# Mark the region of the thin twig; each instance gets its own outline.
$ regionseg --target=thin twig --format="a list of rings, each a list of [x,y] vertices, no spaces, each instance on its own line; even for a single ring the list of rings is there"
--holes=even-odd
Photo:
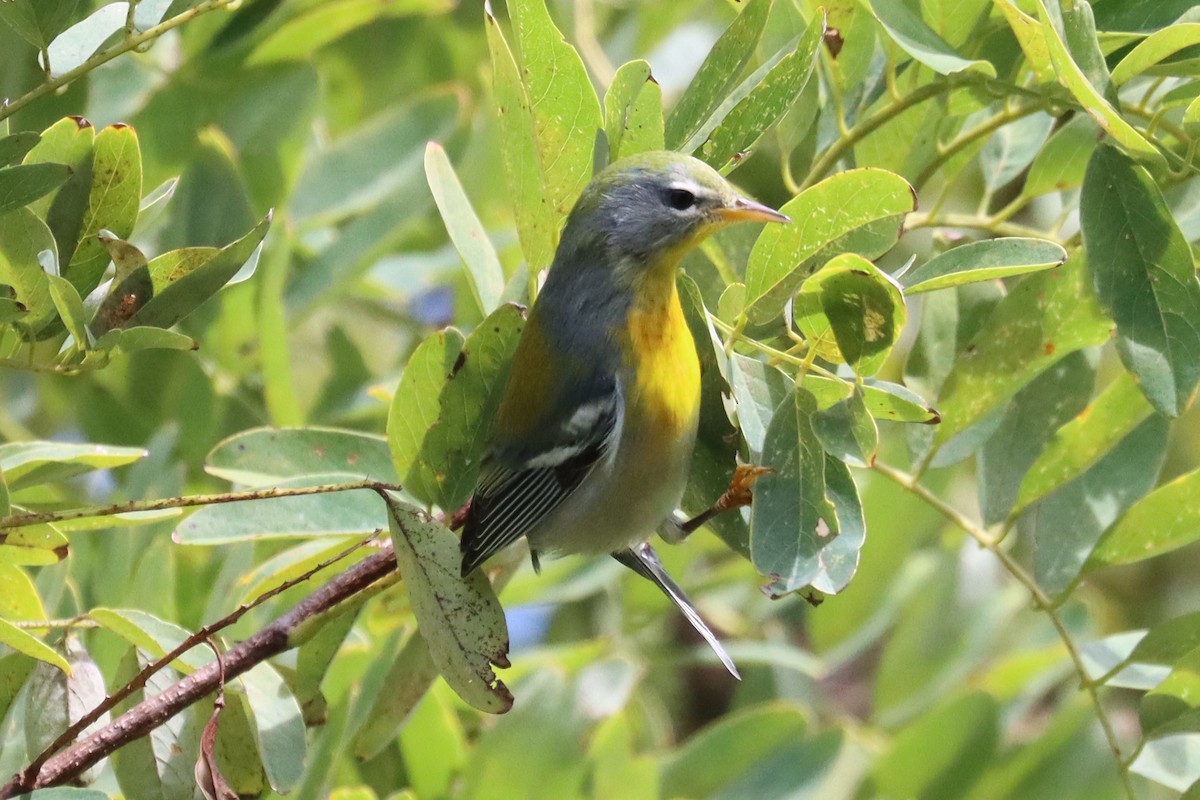
[[[88,727],[102,716],[136,691],[141,690],[152,676],[197,645],[210,641],[212,636],[236,623],[249,611],[283,592],[312,578],[315,574],[345,558],[377,538],[382,531],[377,530],[368,536],[302,574],[259,596],[249,603],[245,603],[226,616],[205,626],[188,637],[172,650],[145,667],[127,683],[107,697],[64,731],[31,762],[21,774],[21,781],[28,783],[34,781],[39,769],[54,754],[71,743]]]
[[[139,704],[91,735],[46,760],[35,774],[21,773],[0,788],[0,800],[4,800],[39,789],[67,783],[104,757],[128,743],[146,735],[172,717],[216,690],[222,678],[233,679],[266,660],[291,648],[291,635],[305,623],[364,591],[396,569],[395,555],[389,543],[380,551],[339,574],[265,627],[226,652],[223,665],[212,661],[157,695]]]
[[[1098,687],[1090,680],[1080,652],[1053,601],[1041,588],[1036,581],[984,528],[936,496],[913,476],[877,460],[870,465],[872,469],[921,499],[928,505],[965,532],[991,553],[1011,576],[1027,590],[1035,607],[1049,618],[1068,654],[1079,678],[1081,687],[1089,696],[1108,745],[1116,764],[1119,777],[1129,798],[1136,798],[1128,770],[1128,765],[1122,754],[1115,730],[1099,695]]]
[[[357,490],[388,491],[399,491],[399,486],[381,481],[364,480],[352,482],[331,484],[322,484],[306,487],[276,487],[243,491],[182,496],[146,501],[130,501],[111,505],[87,507],[61,511],[29,513],[0,518],[0,530],[14,529],[33,525],[138,512],[152,511],[254,500],[270,499]]]
[[[167,32],[211,11],[233,4],[239,0],[206,0],[195,6],[138,34],[127,36],[111,48],[98,52],[78,66],[59,76],[50,78],[25,94],[0,108],[0,120],[5,119],[40,97],[50,94],[78,79],[94,69],[123,54],[155,40]]]

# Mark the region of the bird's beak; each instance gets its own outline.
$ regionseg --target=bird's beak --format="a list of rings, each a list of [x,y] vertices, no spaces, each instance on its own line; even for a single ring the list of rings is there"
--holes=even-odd
[[[739,222],[744,221],[790,223],[791,219],[787,216],[763,204],[739,196],[731,204],[718,209],[714,213],[722,222]]]

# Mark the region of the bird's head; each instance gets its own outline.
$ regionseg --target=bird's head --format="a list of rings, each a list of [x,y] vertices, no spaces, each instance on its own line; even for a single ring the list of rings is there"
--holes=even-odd
[[[743,196],[716,171],[703,162],[683,154],[663,151],[643,153],[617,161],[597,175],[586,188],[571,214],[563,234],[563,244],[569,246],[599,241],[618,263],[634,268],[676,263],[683,254],[716,228],[738,221],[791,222],[787,216]]]

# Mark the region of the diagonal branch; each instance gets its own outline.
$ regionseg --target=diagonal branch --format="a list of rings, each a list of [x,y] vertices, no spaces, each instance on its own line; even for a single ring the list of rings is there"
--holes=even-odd
[[[214,661],[185,677],[162,693],[139,704],[91,735],[51,757],[32,775],[18,774],[0,788],[0,800],[6,800],[34,790],[67,783],[104,757],[128,743],[146,735],[172,717],[216,690],[221,682],[221,663]],[[389,543],[379,552],[358,563],[306,597],[291,609],[224,654],[224,676],[226,680],[239,676],[263,661],[290,648],[292,636],[307,622],[367,589],[397,569],[394,553]]]

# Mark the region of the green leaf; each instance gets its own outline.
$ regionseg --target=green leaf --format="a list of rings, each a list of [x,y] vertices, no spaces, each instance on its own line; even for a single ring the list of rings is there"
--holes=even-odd
[[[1056,432],[1042,453],[1030,467],[1021,484],[1015,510],[1021,509],[1081,474],[1099,459],[1154,411],[1140,393],[1136,380],[1127,373],[1121,373],[1099,396]]]
[[[93,349],[99,351],[109,350],[128,354],[148,349],[161,349],[191,351],[199,348],[199,344],[190,337],[172,330],[145,326],[109,330],[95,341]]]
[[[835,257],[802,284],[794,303],[795,323],[809,344],[826,360],[850,364],[859,374],[873,374],[881,367],[904,327],[906,315],[903,295],[891,278],[878,270],[870,261],[852,253],[846,253]]]
[[[97,235],[105,229],[122,240],[131,235],[137,219],[142,189],[142,167],[139,141],[133,128],[123,124],[115,124],[102,129],[94,139],[91,175],[91,186],[76,246],[68,259],[64,251],[60,256],[64,267],[62,275],[72,282],[81,295],[86,296],[98,285],[110,258],[106,248]]]
[[[32,581],[27,574],[18,567],[12,564],[0,563],[0,617],[12,621],[44,620],[46,617],[42,602]]]
[[[198,709],[191,709],[167,720],[148,735],[132,741],[115,751],[112,756],[113,770],[125,796],[155,798],[159,800],[192,800],[195,788],[193,770],[199,751],[200,726]],[[180,679],[180,675],[168,667],[149,676],[144,688],[140,688],[114,708],[118,716],[148,698],[165,692]],[[152,660],[134,647],[129,647],[120,663],[114,685],[123,685],[131,680]]]
[[[191,635],[189,631],[172,622],[167,621],[141,609],[129,609],[98,607],[88,612],[88,616],[102,627],[116,634],[131,644],[150,654],[157,659],[174,649]],[[212,653],[202,642],[196,646],[180,655],[178,659],[170,663],[172,667],[185,673],[189,673],[206,665],[215,659]]]
[[[989,192],[996,193],[1028,168],[1043,147],[1056,120],[1045,112],[1036,112],[1005,125],[990,138],[980,153],[979,159],[985,187]]]
[[[177,543],[193,545],[213,545],[241,541],[320,536],[365,536],[381,528],[383,520],[382,510],[371,490],[354,490],[289,497],[257,499],[230,504],[214,504],[199,509],[178,525],[171,536]],[[286,481],[279,481],[277,485],[287,488],[346,482],[346,474],[305,475]]]
[[[869,781],[872,797],[953,798],[962,797],[981,776],[999,744],[1000,710],[992,697],[982,692],[973,692],[930,711],[914,722],[904,727],[893,741],[889,752],[874,765]]]
[[[393,400],[388,423],[389,443],[401,482],[414,496],[452,511],[467,500],[475,484],[484,445],[506,381],[511,357],[524,324],[523,309],[510,304],[502,306],[479,325],[465,340],[453,329],[434,334],[421,345],[409,361]]]
[[[311,58],[319,49],[333,42],[353,30],[379,22],[386,24],[385,20],[418,14],[436,14],[453,7],[451,0],[393,0],[384,4],[377,0],[328,0],[320,3],[310,3],[273,31],[254,47],[246,63],[252,66],[282,61]]]
[[[1159,411],[1174,418],[1187,408],[1200,382],[1200,288],[1190,247],[1171,215],[1160,190],[1146,171],[1112,147],[1100,146],[1090,160],[1081,196],[1081,227],[1092,281],[1101,302],[1117,325],[1117,349],[1123,363],[1136,376],[1145,395]]]
[[[16,301],[22,304],[26,310],[19,320],[31,333],[39,331],[55,318],[56,312],[47,277],[38,259],[39,252],[55,252],[55,241],[46,224],[28,209],[19,208],[0,215],[0,283],[13,288]]]
[[[106,689],[103,676],[82,643],[69,631],[60,647],[70,668],[65,672],[46,663],[39,664],[29,681],[26,698],[27,708],[37,709],[37,713],[25,715],[26,752],[43,753],[67,727],[75,723],[105,699]],[[77,780],[86,783],[94,782],[106,765],[106,759],[102,759],[81,771]],[[110,715],[106,712],[84,729],[82,736],[90,736],[108,724]]]
[[[380,436],[333,428],[309,427],[294,429],[256,428],[240,432],[219,442],[209,453],[205,461],[205,471],[217,477],[250,487],[270,486],[280,481],[306,475],[345,475],[349,479],[357,478],[393,482],[396,478],[386,441]]]
[[[11,653],[0,657],[0,724],[4,723],[11,706],[38,662],[19,653]]]
[[[976,72],[991,78],[997,77],[995,67],[986,60],[975,60],[962,57],[901,0],[869,0],[875,17],[891,38],[906,52],[919,62],[929,67],[939,74],[950,75],[961,72]]]
[[[46,523],[0,530],[0,563],[20,565],[45,565],[57,563],[67,557],[69,550],[68,540],[56,526]]]
[[[410,636],[393,663],[384,682],[389,690],[378,695],[364,723],[355,736],[353,746],[356,757],[364,761],[373,757],[394,742],[397,733],[409,718],[438,675],[438,669],[431,658],[429,646],[423,636],[415,634]]]
[[[826,491],[825,454],[812,428],[812,417],[816,410],[816,399],[807,391],[797,388],[778,407],[765,434],[761,465],[774,471],[756,481],[751,520],[751,557],[756,568],[786,592],[805,587],[818,577],[821,569],[820,556],[822,548],[837,537],[839,529],[837,513]]]
[[[1144,734],[1147,738],[1156,738],[1173,733],[1197,731],[1200,724],[1200,648],[1190,652],[1181,658],[1164,681],[1145,695],[1140,704],[1139,714]]]
[[[169,251],[152,259],[147,266],[151,278],[153,289],[157,293],[204,265],[219,253],[221,249],[214,247],[189,247]]]
[[[22,207],[45,195],[65,182],[72,174],[72,168],[66,164],[48,163],[36,163],[0,168],[0,213]]]
[[[92,331],[100,337],[112,330],[122,329],[137,312],[152,298],[154,293],[152,280],[143,258],[141,266],[134,267],[129,274],[122,276],[120,263],[117,264],[117,272],[109,291],[97,308],[91,324]]]
[[[814,432],[827,453],[838,460],[856,466],[869,466],[874,462],[878,446],[878,431],[874,420],[867,408],[861,387],[855,387],[851,395],[825,410],[819,410],[813,415],[812,422]]]
[[[418,96],[414,101],[393,107],[377,115],[327,147],[314,153],[305,164],[290,194],[290,218],[304,225],[331,222],[371,208],[406,184],[420,180],[425,143],[430,140],[443,140],[452,133],[459,110],[460,96],[445,90]]]
[[[1178,792],[1188,792],[1182,800],[1194,800],[1196,794],[1189,787],[1193,786],[1200,775],[1200,736],[1192,732],[1149,740],[1143,743],[1129,768],[1130,772],[1152,780]]]
[[[397,560],[421,634],[429,646],[431,658],[443,677],[462,699],[477,709],[490,713],[504,713],[512,707],[513,697],[503,682],[496,678],[492,666],[508,667],[509,639],[504,615],[486,575],[480,569],[463,579],[459,572],[460,555],[456,535],[424,515],[400,504],[389,496],[389,523]]]
[[[1124,661],[1136,663],[1174,664],[1190,652],[1200,646],[1200,612],[1192,612],[1157,624],[1138,640]]]
[[[604,97],[604,127],[610,150],[609,162],[634,154],[665,149],[662,98],[662,90],[651,74],[650,64],[643,60],[635,60],[622,65],[616,72]]]
[[[41,137],[38,133],[31,131],[25,131],[6,136],[0,137],[0,167],[5,167],[20,162],[27,152],[39,142]],[[0,12],[0,19],[4,14]]]
[[[799,787],[829,785],[843,744],[844,732],[840,730],[828,730],[808,738],[787,742],[762,759],[756,766],[728,785],[725,790],[715,797],[721,800],[735,800],[745,798],[785,797]]]
[[[0,643],[18,652],[37,660],[54,666],[66,674],[70,674],[71,668],[67,661],[56,651],[35,637],[4,619],[0,617]]]
[[[142,326],[168,328],[193,311],[213,296],[227,283],[255,256],[267,232],[273,215],[269,213],[258,225],[240,239],[222,248],[218,254],[162,289],[128,321],[127,327]]]
[[[1010,0],[992,0],[1000,9],[1008,23],[1039,83],[1044,84],[1055,81],[1056,75],[1050,57],[1046,34],[1036,18],[1026,14]]]
[[[1109,337],[1111,323],[1104,317],[1087,285],[1082,257],[1075,253],[1061,268],[1029,276],[1000,302],[964,347],[970,358],[957,358],[943,387],[937,404],[943,418],[935,436],[935,443],[942,444],[992,412],[1038,375],[1071,352],[1105,342]]]
[[[1045,5],[1045,0],[1036,0],[1041,26],[1054,68],[1060,82],[1073,96],[1098,125],[1132,155],[1159,170],[1166,170],[1166,161],[1160,152],[1128,123],[1091,83],[1074,60],[1055,27]]]
[[[1109,452],[1081,475],[1029,508],[1023,519],[1031,528],[1035,545],[1034,568],[1036,580],[1049,595],[1056,596],[1068,590],[1084,568],[1097,542],[1123,511],[1151,489],[1162,466],[1167,438],[1167,421],[1156,414],[1134,429]]]
[[[1143,40],[1127,54],[1120,61],[1112,70],[1111,79],[1113,83],[1119,86],[1179,51],[1196,44],[1200,44],[1200,23],[1183,23],[1173,25],[1154,32]]]
[[[972,242],[946,251],[903,275],[899,280],[907,295],[964,284],[1008,277],[1058,267],[1067,259],[1067,252],[1058,244],[1045,240],[1026,238],[1000,238]]]
[[[737,404],[738,425],[749,452],[751,461],[756,464],[762,457],[767,430],[777,410],[793,391],[794,382],[779,368],[750,357],[733,352],[730,358],[730,386]]]
[[[764,134],[781,120],[797,101],[814,69],[814,59],[825,30],[824,18],[822,14],[811,21],[805,34],[797,39],[795,49],[773,66],[760,83],[734,106],[699,148],[699,157],[721,171],[725,171],[745,153],[749,152]]]
[[[85,320],[85,312],[82,298],[71,282],[54,274],[48,274],[49,289],[56,309],[68,332],[74,340],[76,349],[82,351],[89,348],[90,342]]]
[[[666,124],[666,144],[668,149],[677,149],[693,136],[733,89],[754,52],[762,36],[774,0],[750,0],[713,46],[698,71],[677,102]]]
[[[58,481],[97,469],[107,469],[131,463],[147,455],[147,451],[139,448],[134,448],[50,441],[24,441],[0,445],[0,465],[10,489],[15,490],[43,483]]]
[[[1094,551],[1089,568],[1136,562],[1178,549],[1200,538],[1200,471],[1191,471],[1161,486],[1132,506],[1108,532]]]
[[[790,225],[770,226],[763,230],[752,249],[746,269],[746,295],[751,321],[762,322],[775,318],[804,279],[820,265],[841,252],[853,252],[872,260],[892,248],[900,233],[904,216],[915,209],[915,194],[907,182],[899,176],[884,170],[868,168],[851,170],[837,174],[803,191],[780,209],[795,221]]]
[[[524,88],[529,101],[528,112],[533,122],[536,162],[532,165],[540,177],[542,194],[538,202],[549,204],[554,224],[550,233],[555,244],[562,223],[592,175],[593,151],[596,133],[603,125],[599,101],[579,54],[566,42],[550,17],[544,0],[508,0],[509,13],[512,20]],[[537,270],[549,265],[529,257],[531,270]]]
[[[299,704],[279,674],[270,663],[262,663],[242,675],[239,680],[244,688],[255,732],[258,749],[269,784],[277,793],[286,793],[300,780],[306,749],[306,732]]]
[[[1097,145],[1097,128],[1093,120],[1085,115],[1077,115],[1055,132],[1038,153],[1029,169],[1022,191],[1024,197],[1034,197],[1049,193],[1073,189],[1082,185],[1088,161]]]
[[[727,489],[737,462],[738,436],[725,405],[731,391],[724,374],[725,356],[723,346],[712,325],[697,285],[687,275],[679,275],[677,287],[686,321],[696,344],[701,373],[701,401],[699,427],[681,507],[690,515],[702,513]],[[718,515],[709,521],[708,527],[715,532],[734,550],[743,554],[747,554],[749,533],[743,513]]]
[[[101,6],[84,19],[72,25],[48,43],[46,50],[49,62],[46,66],[52,77],[59,77],[81,65],[97,51],[108,39],[125,25],[128,7],[128,2],[115,2]]]
[[[710,797],[736,779],[752,770],[771,752],[788,742],[801,739],[807,726],[804,714],[796,707],[778,702],[740,709],[720,718],[691,737],[663,760],[660,773],[661,790],[664,797]]]
[[[493,97],[498,115],[501,147],[500,156],[505,172],[521,247],[532,274],[549,266],[555,252],[561,218],[548,200],[547,177],[542,161],[544,157],[538,145],[536,125],[528,92],[516,63],[496,20],[485,7],[486,32],[493,70]]]
[[[443,148],[435,142],[428,142],[425,152],[425,175],[450,238],[466,267],[470,287],[481,312],[486,315],[499,306],[504,288],[505,276],[497,254],[470,202]]]
[[[995,433],[988,438],[979,452],[977,466],[979,502],[985,524],[995,524],[1004,520],[1015,505],[1023,479],[1059,429],[1087,407],[1095,380],[1095,359],[1080,351],[1071,354],[1036,378],[1014,397]]]

